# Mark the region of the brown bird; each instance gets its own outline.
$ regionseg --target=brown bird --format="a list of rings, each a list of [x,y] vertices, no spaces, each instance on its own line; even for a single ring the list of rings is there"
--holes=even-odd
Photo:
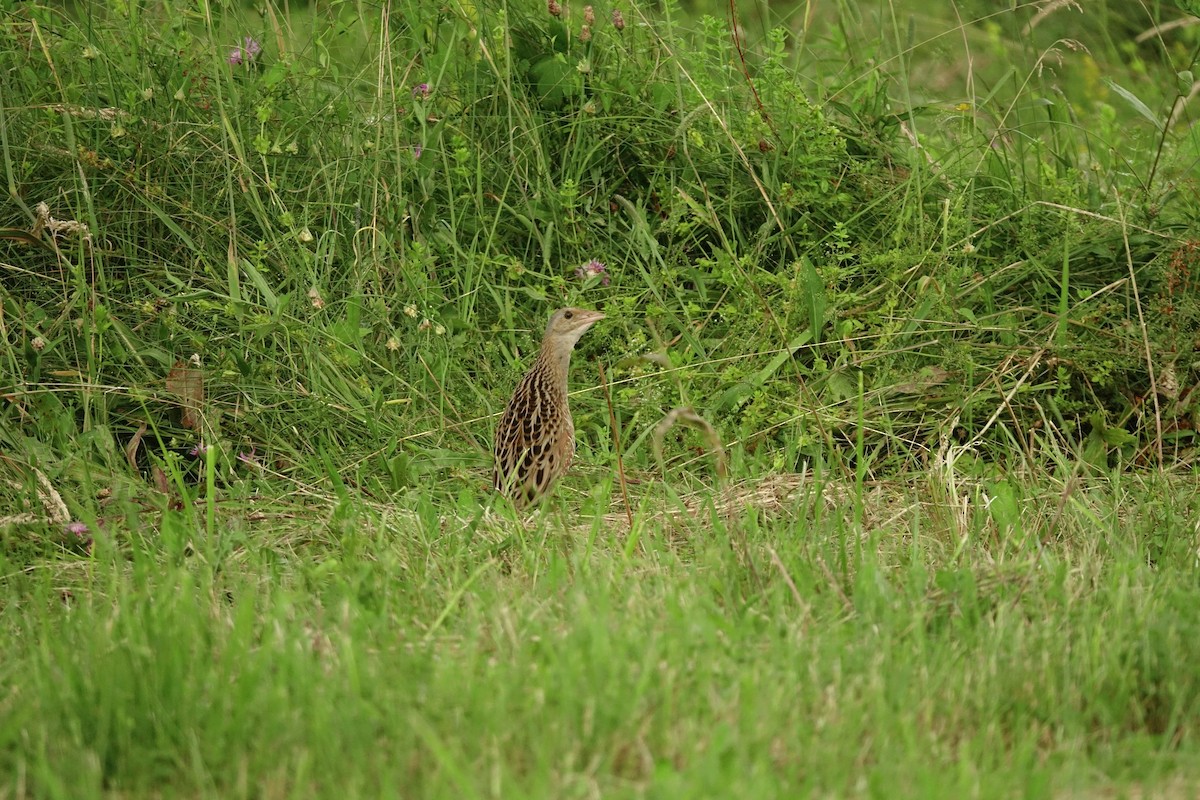
[[[549,320],[537,358],[519,383],[500,420],[494,442],[494,487],[508,496],[518,509],[531,505],[545,496],[556,479],[566,473],[575,454],[574,429],[567,398],[569,361],[575,344],[591,325],[605,317],[603,313],[576,308],[564,308],[555,312]]]

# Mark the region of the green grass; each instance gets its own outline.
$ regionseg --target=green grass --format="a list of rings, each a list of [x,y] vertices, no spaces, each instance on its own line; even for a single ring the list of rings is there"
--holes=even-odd
[[[583,7],[519,3],[323,5],[24,4],[0,11],[0,157],[7,191],[0,228],[0,797],[1194,797],[1200,789],[1200,588],[1197,584],[1195,405],[1200,142],[1192,95],[1200,27],[1167,6],[1096,2],[1085,7],[857,3],[739,6],[740,38],[731,37],[727,7],[645,7],[597,5],[586,37]],[[581,340],[573,370],[577,465],[544,508],[522,519],[488,492],[490,433],[550,311],[566,303],[602,308],[608,317]],[[263,50],[237,66],[228,55],[250,35]],[[591,258],[605,262],[607,281],[575,274]]]
[[[501,520],[474,521],[420,509],[415,513],[343,508],[324,519],[246,521],[245,510],[231,515],[215,543],[184,515],[168,512],[120,553],[103,537],[89,561],[21,569],[5,565],[4,760],[10,792],[72,797],[153,793],[234,796],[586,796],[1056,796],[1178,785],[1194,788],[1200,616],[1195,599],[1194,541],[1154,533],[1153,513],[1129,498],[1195,488],[1130,482],[1057,497],[1016,494],[1018,517],[986,511],[979,492],[967,493],[961,511],[883,486],[868,491],[865,527],[856,527],[841,489],[810,477],[771,481],[720,506],[700,497],[640,514],[635,540],[616,515],[568,521],[552,515],[520,527]]]

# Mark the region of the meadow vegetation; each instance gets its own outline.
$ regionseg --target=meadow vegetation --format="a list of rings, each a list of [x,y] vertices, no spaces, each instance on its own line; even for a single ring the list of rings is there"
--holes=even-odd
[[[1197,10],[1150,2],[704,4],[507,0],[319,4],[113,1],[0,5],[0,641],[0,797],[1193,797],[1200,793],[1200,501],[1195,470],[1200,318],[1200,149]],[[573,368],[577,465],[542,509],[520,516],[488,491],[491,432],[553,309],[571,303],[607,314],[578,344]]]

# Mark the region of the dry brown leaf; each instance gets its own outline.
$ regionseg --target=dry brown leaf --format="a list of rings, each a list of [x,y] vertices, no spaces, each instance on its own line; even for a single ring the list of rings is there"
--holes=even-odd
[[[131,439],[125,449],[125,454],[128,462],[131,468],[134,472],[138,472],[137,461],[137,452],[144,436],[148,429],[148,423],[143,421],[138,430]]]
[[[157,465],[152,468],[152,476],[156,487],[161,493],[169,495],[170,491],[169,479],[164,471]]]
[[[203,375],[199,367],[199,355],[193,355],[189,361],[177,361],[166,378],[166,390],[180,400],[182,413],[181,418],[181,425],[185,428],[193,430],[201,430],[201,409],[204,399]]]

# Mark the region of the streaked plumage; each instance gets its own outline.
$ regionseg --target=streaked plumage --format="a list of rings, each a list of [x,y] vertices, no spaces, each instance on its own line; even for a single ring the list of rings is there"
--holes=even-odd
[[[519,509],[543,498],[557,479],[568,470],[574,454],[574,429],[567,398],[567,382],[570,357],[576,342],[590,326],[604,317],[602,313],[575,308],[565,308],[553,313],[547,326],[537,358],[519,383],[498,425],[494,445],[495,466],[493,480],[496,489],[506,494]]]

